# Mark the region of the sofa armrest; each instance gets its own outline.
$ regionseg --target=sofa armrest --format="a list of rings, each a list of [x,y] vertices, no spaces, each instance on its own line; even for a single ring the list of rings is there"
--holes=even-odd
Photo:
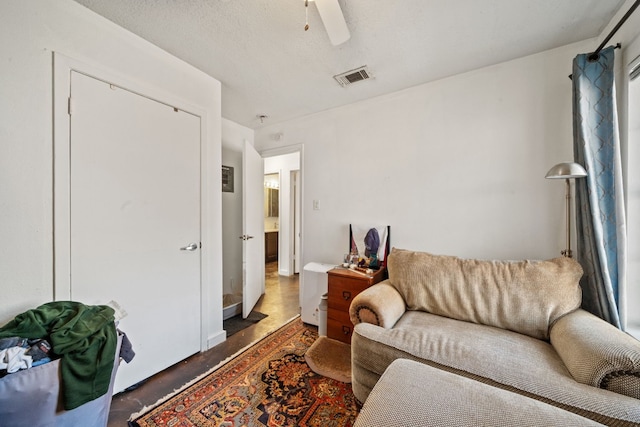
[[[356,296],[351,303],[349,312],[351,322],[355,325],[359,323],[370,323],[388,329],[394,326],[397,321],[404,313],[406,309],[406,305],[404,300],[400,293],[390,284],[387,279],[368,288]]]
[[[634,338],[599,318],[581,309],[579,309],[561,318],[551,327],[550,336],[551,343],[576,381],[585,384],[615,392],[621,394],[640,399],[640,342]]]

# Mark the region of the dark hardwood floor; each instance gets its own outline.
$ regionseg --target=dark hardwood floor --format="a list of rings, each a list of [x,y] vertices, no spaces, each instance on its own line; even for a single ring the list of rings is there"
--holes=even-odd
[[[278,276],[277,262],[266,264],[266,291],[254,309],[268,315],[268,317],[228,338],[225,342],[207,351],[194,355],[183,361],[153,376],[134,390],[114,395],[109,416],[108,427],[127,426],[127,422],[131,414],[139,411],[145,406],[152,405],[157,401],[194,378],[210,369],[248,345],[281,326],[287,321],[299,313],[299,298],[298,275],[287,277]]]

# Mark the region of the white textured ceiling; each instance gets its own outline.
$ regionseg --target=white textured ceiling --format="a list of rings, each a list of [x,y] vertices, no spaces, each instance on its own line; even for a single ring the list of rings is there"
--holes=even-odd
[[[304,0],[75,0],[81,4],[198,68],[222,82],[222,112],[224,117],[251,128],[262,125],[256,115],[267,114],[266,125],[366,99],[485,66],[502,62],[597,36],[623,4],[625,0],[340,0],[352,38],[340,46],[331,45],[313,2],[309,8],[309,31],[304,31],[305,13]],[[375,78],[343,88],[334,80],[333,75],[367,64]]]

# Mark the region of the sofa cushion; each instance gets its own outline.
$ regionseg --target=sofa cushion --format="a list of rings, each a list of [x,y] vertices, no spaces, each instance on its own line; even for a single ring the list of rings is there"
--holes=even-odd
[[[581,267],[574,259],[564,257],[543,261],[494,261],[469,259],[403,250],[394,248],[388,259],[389,281],[403,296],[409,310],[419,310],[455,319],[507,329],[548,341],[550,325],[562,316],[578,308],[581,302],[581,292],[579,280],[583,272]]]
[[[391,330],[365,323],[355,325],[351,343],[352,357],[352,389],[357,399],[364,402],[382,374],[393,361],[400,358],[413,360],[551,404],[605,424],[623,426],[640,424],[640,405],[636,399],[580,383],[574,380],[561,359],[549,343],[510,331],[456,320],[419,311],[407,311]]]
[[[603,426],[603,424],[588,420],[583,417],[528,397],[492,386],[411,360],[397,359],[386,370],[364,404],[353,427],[388,426],[404,427],[443,426],[470,427],[483,426],[524,426],[528,425],[570,427]]]

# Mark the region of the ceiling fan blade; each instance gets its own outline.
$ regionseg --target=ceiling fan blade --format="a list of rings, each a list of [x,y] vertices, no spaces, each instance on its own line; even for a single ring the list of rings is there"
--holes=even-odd
[[[338,0],[315,0],[318,11],[332,44],[336,46],[345,42],[350,38],[350,33],[348,28]]]

